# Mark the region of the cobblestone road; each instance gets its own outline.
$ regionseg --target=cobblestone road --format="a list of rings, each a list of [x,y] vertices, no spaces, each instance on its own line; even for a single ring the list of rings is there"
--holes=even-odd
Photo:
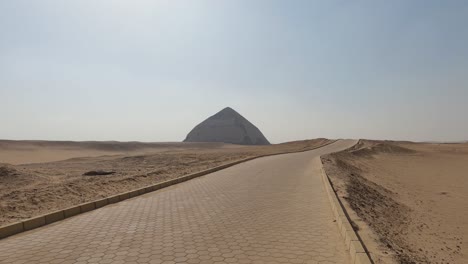
[[[317,150],[300,153],[275,156],[254,160],[202,177],[74,217],[37,229],[0,240],[0,263],[72,263],[77,264],[100,263],[166,263],[349,263],[348,254],[340,237],[320,176],[316,158],[320,155],[350,147],[355,141],[340,141]]]

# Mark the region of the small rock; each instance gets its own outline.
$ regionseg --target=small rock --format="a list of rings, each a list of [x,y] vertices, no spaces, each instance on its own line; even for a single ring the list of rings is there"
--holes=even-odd
[[[89,171],[83,174],[85,176],[92,176],[105,175],[109,175],[117,173],[114,171],[108,171],[98,170],[96,171]]]

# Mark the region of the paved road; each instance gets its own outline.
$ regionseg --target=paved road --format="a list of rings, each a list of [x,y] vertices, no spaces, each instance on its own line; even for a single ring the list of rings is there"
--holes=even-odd
[[[343,241],[339,238],[338,229],[325,193],[316,162],[319,155],[347,148],[355,143],[354,141],[340,141],[317,150],[300,153],[275,156],[255,160],[161,190],[115,204],[37,229],[0,240],[0,263],[72,263],[76,264],[97,263],[323,263],[349,263],[348,254],[345,250]]]

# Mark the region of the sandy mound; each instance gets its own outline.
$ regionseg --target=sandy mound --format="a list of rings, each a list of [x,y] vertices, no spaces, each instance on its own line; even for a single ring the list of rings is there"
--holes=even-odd
[[[260,130],[237,112],[231,108],[227,107],[216,114],[210,117],[195,127],[187,136],[184,142],[220,142],[245,145],[266,145],[270,144]]]
[[[359,143],[349,150],[349,152],[357,156],[365,156],[369,157],[374,155],[383,153],[400,155],[405,154],[412,154],[416,153],[416,151],[399,145],[398,143],[389,141],[378,141],[360,140]]]
[[[18,171],[11,166],[12,165],[4,164],[0,164],[0,178],[13,177],[17,176],[19,175]]]
[[[370,251],[375,263],[468,263],[468,252],[465,245],[468,241],[468,210],[466,210],[468,195],[468,144],[438,144],[380,141],[361,140],[358,145],[345,151],[324,156],[322,160],[326,171],[344,205],[347,209],[356,229]]]

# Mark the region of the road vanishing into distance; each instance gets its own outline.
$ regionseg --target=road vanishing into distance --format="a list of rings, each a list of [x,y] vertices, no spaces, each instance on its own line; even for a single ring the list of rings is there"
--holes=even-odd
[[[62,264],[119,263],[133,264],[142,263],[286,263],[350,263],[350,258],[333,217],[333,213],[322,182],[318,156],[345,149],[355,144],[355,140],[342,140],[313,151],[260,158],[160,190],[114,204],[49,225],[0,240],[0,263],[58,263]]]

